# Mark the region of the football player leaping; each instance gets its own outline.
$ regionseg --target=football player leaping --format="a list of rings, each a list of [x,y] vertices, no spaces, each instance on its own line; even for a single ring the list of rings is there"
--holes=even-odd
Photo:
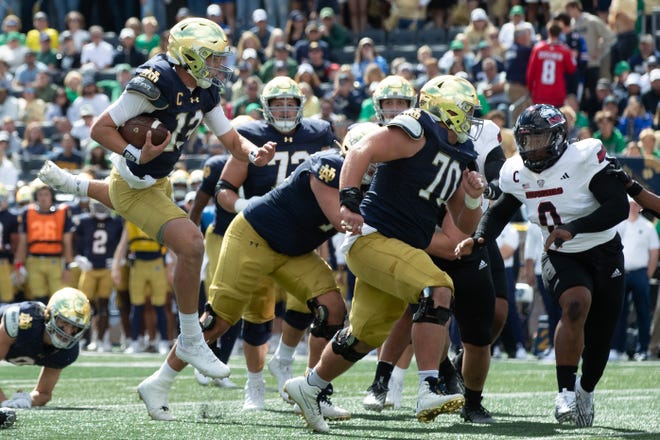
[[[556,368],[558,391],[555,400],[555,417],[560,423],[569,422],[581,427],[592,426],[594,418],[594,390],[607,364],[611,340],[623,301],[624,287],[624,272],[622,244],[614,226],[627,218],[628,206],[625,186],[610,173],[605,149],[600,141],[591,138],[568,144],[566,120],[561,112],[552,105],[533,105],[522,112],[513,129],[520,154],[507,160],[500,172],[500,187],[504,194],[485,214],[474,237],[464,240],[456,249],[457,256],[469,254],[474,246],[494,240],[521,204],[525,204],[530,221],[539,225],[543,231],[546,252],[542,261],[544,282],[559,303],[563,312],[555,333]],[[582,376],[576,375],[582,357]]]
[[[95,198],[118,213],[170,249],[177,257],[173,283],[178,306],[181,333],[169,356],[172,363],[178,357],[190,363],[207,376],[223,378],[229,375],[230,369],[218,360],[206,344],[201,332],[197,311],[201,268],[204,250],[202,232],[170,198],[171,186],[167,177],[182,153],[180,148],[203,121],[229,151],[239,159],[260,166],[266,165],[275,155],[274,142],[267,142],[259,148],[238,134],[226,118],[220,103],[220,89],[223,84],[223,76],[231,71],[224,63],[228,52],[228,41],[222,29],[213,22],[202,18],[187,18],[171,28],[167,53],[155,56],[137,69],[136,76],[130,81],[121,97],[99,116],[92,127],[91,137],[116,154],[112,156],[114,166],[108,183],[101,181],[81,181],[50,162],[46,163],[40,173],[41,178],[52,186],[62,191]],[[142,113],[149,113],[166,125],[171,133],[162,144],[153,146],[149,132],[142,150],[127,143],[115,129],[125,121]],[[149,406],[160,407],[156,397],[140,393]]]

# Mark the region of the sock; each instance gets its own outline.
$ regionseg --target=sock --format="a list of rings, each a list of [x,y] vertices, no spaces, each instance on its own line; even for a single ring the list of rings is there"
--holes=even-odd
[[[377,368],[375,374],[374,380],[374,384],[379,383],[385,386],[387,386],[392,375],[393,370],[394,366],[388,362],[382,361],[378,361]]]
[[[254,382],[258,382],[263,381],[263,376],[261,371],[255,373],[248,371],[247,372],[247,382],[249,383]]]
[[[478,407],[482,399],[482,391],[473,390],[466,387],[464,395],[465,397],[465,406],[474,407]]]
[[[199,322],[199,318],[197,313],[186,314],[186,313],[179,312],[179,319],[180,323],[181,335],[185,337],[188,336],[198,336],[201,332],[201,327]]]
[[[171,386],[175,379],[178,372],[171,368],[166,360],[155,374],[158,380],[166,385]]]
[[[330,384],[330,381],[327,381],[323,379],[316,373],[315,369],[312,368],[306,377],[306,379],[309,385],[315,386],[323,390]]]
[[[86,179],[82,179],[77,176],[74,178],[75,186],[74,193],[79,196],[83,197],[87,197],[88,195],[88,190],[90,181]]]
[[[278,346],[274,354],[274,358],[278,359],[280,363],[289,364],[293,363],[294,359],[294,355],[296,348],[295,346],[293,347],[287,345],[283,342],[281,338],[280,338]]]
[[[436,370],[420,370],[418,373],[418,380],[420,386],[428,376],[436,379],[438,378],[438,371]]]
[[[397,366],[395,366],[392,372],[392,380],[396,380],[403,381],[407,369],[404,369]]]
[[[556,365],[556,374],[558,386],[558,391],[561,392],[564,388],[568,391],[574,391],[576,377],[578,366],[564,366]]]

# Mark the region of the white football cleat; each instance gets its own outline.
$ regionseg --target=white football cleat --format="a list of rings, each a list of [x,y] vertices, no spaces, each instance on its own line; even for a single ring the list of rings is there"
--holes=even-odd
[[[375,382],[367,389],[367,394],[363,400],[363,405],[365,409],[372,411],[381,412],[386,404],[386,398],[388,394],[388,388],[384,386],[381,382]]]
[[[195,367],[194,372],[194,376],[200,386],[208,386],[211,381],[211,379],[207,377],[202,374]]]
[[[418,398],[417,402],[416,415],[419,422],[429,423],[438,415],[442,413],[449,413],[454,412],[462,408],[465,402],[464,396],[460,394],[446,394],[443,385],[437,378],[431,377],[427,377],[420,384],[418,390]]]
[[[575,423],[577,414],[576,411],[576,393],[573,391],[569,391],[564,388],[561,392],[557,393],[555,400],[555,418],[560,424],[567,423]]]
[[[322,391],[320,388],[310,385],[305,377],[301,376],[288,380],[282,389],[290,396],[292,400],[296,402],[302,411],[302,415],[311,429],[317,432],[325,433],[329,432],[329,427],[322,414],[318,399]]]
[[[69,194],[75,194],[82,195],[75,191],[78,186],[76,182],[76,176],[61,168],[53,162],[49,160],[47,160],[39,171],[38,176],[39,179],[57,191]]]
[[[212,384],[220,388],[233,389],[238,387],[235,383],[228,378],[223,378],[221,379],[212,379],[211,384]]]
[[[263,380],[247,381],[245,387],[245,399],[242,407],[243,411],[259,411],[265,409],[265,381]]]
[[[180,334],[177,340],[176,351],[176,356],[183,361],[188,363],[198,370],[202,375],[212,378],[224,378],[230,376],[230,371],[229,367],[219,360],[206,343],[200,333],[200,337],[185,338]]]
[[[351,418],[351,413],[345,409],[335,405],[330,399],[330,397],[333,393],[333,388],[331,383],[320,393],[318,400],[321,413],[326,420],[347,420]]]
[[[580,376],[577,376],[575,386],[575,396],[576,418],[575,417],[576,426],[581,427],[589,427],[593,426],[594,416],[594,392],[588,392],[583,389],[580,382]]]
[[[168,354],[170,350],[170,345],[169,341],[165,340],[162,340],[158,342],[157,349],[159,354],[164,355]]]
[[[283,389],[284,385],[287,381],[293,377],[293,371],[292,364],[286,364],[282,362],[274,356],[268,364],[268,369],[272,375],[276,378],[278,386],[278,391],[280,395],[284,401],[290,404],[294,403],[288,395]]]
[[[169,388],[158,383],[158,379],[153,375],[144,380],[138,385],[137,390],[138,395],[142,399],[146,406],[148,413],[153,420],[164,421],[173,421],[175,418],[170,411],[168,401],[168,396]]]

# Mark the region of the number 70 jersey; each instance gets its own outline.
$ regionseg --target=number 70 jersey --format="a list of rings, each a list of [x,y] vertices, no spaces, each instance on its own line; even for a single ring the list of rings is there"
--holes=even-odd
[[[521,155],[513,156],[506,161],[500,172],[500,187],[503,192],[513,195],[526,206],[529,221],[540,226],[545,240],[555,226],[568,223],[576,219],[584,217],[596,210],[600,205],[589,188],[592,177],[607,166],[606,151],[600,141],[595,139],[586,139],[569,145],[567,149],[556,163],[540,173],[535,173],[524,166]],[[616,234],[615,227],[603,231],[590,233],[581,233],[563,244],[559,251],[569,253],[580,252],[611,240]]]

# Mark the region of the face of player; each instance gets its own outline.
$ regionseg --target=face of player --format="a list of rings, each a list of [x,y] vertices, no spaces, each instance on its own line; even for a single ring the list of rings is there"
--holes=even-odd
[[[223,69],[226,65],[226,57],[222,56],[214,55],[206,57],[205,62],[207,67],[209,71],[210,79],[214,78],[220,80],[225,80],[225,75]]]
[[[288,98],[275,98],[270,100],[269,105],[271,111],[274,118],[278,120],[294,121],[297,116],[299,108],[299,104],[296,99]]]
[[[408,100],[399,98],[390,98],[386,99],[382,99],[380,103],[386,122],[390,120],[403,111],[407,110],[410,105]]]

